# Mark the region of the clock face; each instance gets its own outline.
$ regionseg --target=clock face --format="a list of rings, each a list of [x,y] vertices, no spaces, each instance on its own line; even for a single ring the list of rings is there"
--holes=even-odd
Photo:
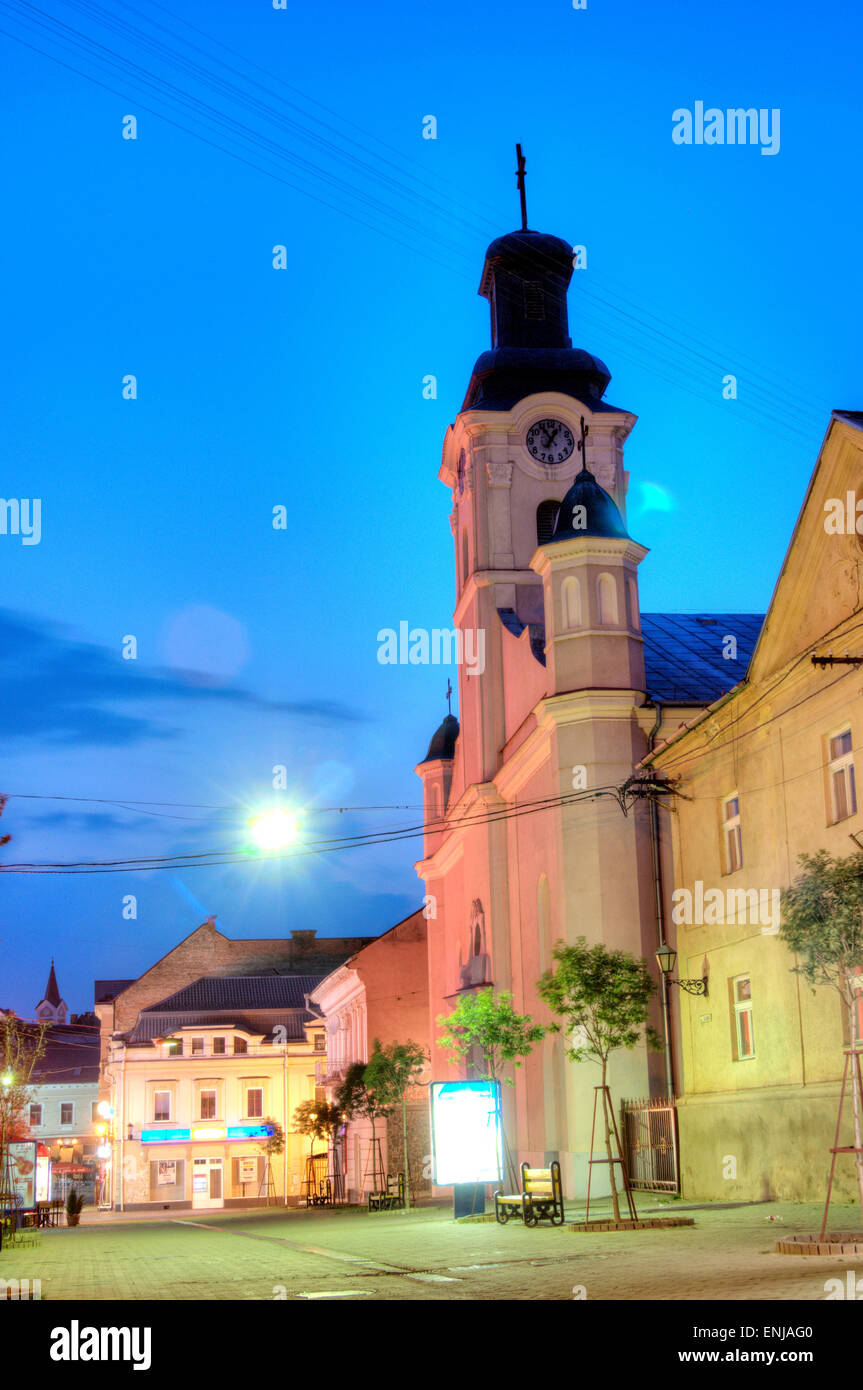
[[[544,419],[533,424],[526,434],[526,446],[532,457],[546,464],[556,464],[564,462],[572,455],[575,443],[574,437],[568,426],[556,419]]]

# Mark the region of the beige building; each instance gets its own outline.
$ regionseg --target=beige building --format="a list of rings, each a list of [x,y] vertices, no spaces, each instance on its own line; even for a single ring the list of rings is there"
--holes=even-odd
[[[130,1033],[110,1039],[107,1070],[111,1078],[110,1102],[114,1113],[114,1205],[126,1210],[169,1207],[214,1208],[259,1204],[268,1198],[297,1204],[301,1196],[307,1141],[292,1131],[295,1108],[316,1096],[315,1068],[325,1052],[324,1019],[308,1009],[306,995],[320,982],[320,976],[269,976],[207,977],[141,1011]],[[267,1141],[280,1130],[285,1140],[282,1152],[267,1157]]]
[[[855,781],[855,755],[863,741],[860,667],[840,662],[863,651],[863,534],[856,497],[863,494],[863,414],[834,412],[745,680],[662,743],[649,763],[677,782],[671,814],[663,812],[666,932],[678,951],[677,975],[709,981],[707,998],[672,988],[679,1011],[679,1130],[684,1194],[692,1197],[822,1199],[837,1116],[840,1078],[849,1029],[839,994],[826,986],[813,991],[793,969],[794,959],[779,937],[779,893],[799,874],[798,855],[825,849],[834,857],[853,853],[863,845]],[[838,1194],[852,1197],[856,1189],[852,1156],[837,1160]],[[715,627],[716,645],[734,651],[734,622]],[[853,1143],[849,1122],[840,1143]]]

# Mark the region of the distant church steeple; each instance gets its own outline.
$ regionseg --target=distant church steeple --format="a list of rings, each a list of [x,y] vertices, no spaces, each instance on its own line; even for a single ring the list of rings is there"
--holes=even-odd
[[[67,1005],[60,995],[55,972],[54,962],[52,958],[49,976],[44,997],[36,1006],[35,1015],[39,1021],[65,1023],[67,1015]]]

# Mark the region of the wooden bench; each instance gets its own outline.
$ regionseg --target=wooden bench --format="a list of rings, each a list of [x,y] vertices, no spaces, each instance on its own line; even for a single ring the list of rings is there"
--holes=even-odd
[[[369,1193],[368,1206],[368,1212],[401,1209],[405,1209],[405,1183],[404,1174],[400,1172],[394,1178],[387,1174],[385,1191]]]
[[[536,1226],[540,1220],[548,1220],[553,1225],[562,1225],[565,1219],[559,1163],[554,1160],[548,1168],[531,1168],[526,1161],[521,1164],[521,1178],[522,1192],[518,1194],[495,1193],[495,1216],[498,1224],[506,1224],[512,1216],[519,1215],[526,1226]]]

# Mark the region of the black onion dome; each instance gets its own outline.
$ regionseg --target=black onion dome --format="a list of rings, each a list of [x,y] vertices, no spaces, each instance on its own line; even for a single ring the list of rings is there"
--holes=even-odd
[[[455,716],[448,714],[445,718],[432,737],[424,761],[450,759],[454,758],[455,745],[459,732],[459,722]]]
[[[583,536],[609,538],[628,538],[628,534],[619,510],[612,497],[599,485],[594,476],[587,468],[582,468],[561,503],[551,542],[571,539]],[[584,507],[585,524],[576,528],[573,524],[575,507]]]

